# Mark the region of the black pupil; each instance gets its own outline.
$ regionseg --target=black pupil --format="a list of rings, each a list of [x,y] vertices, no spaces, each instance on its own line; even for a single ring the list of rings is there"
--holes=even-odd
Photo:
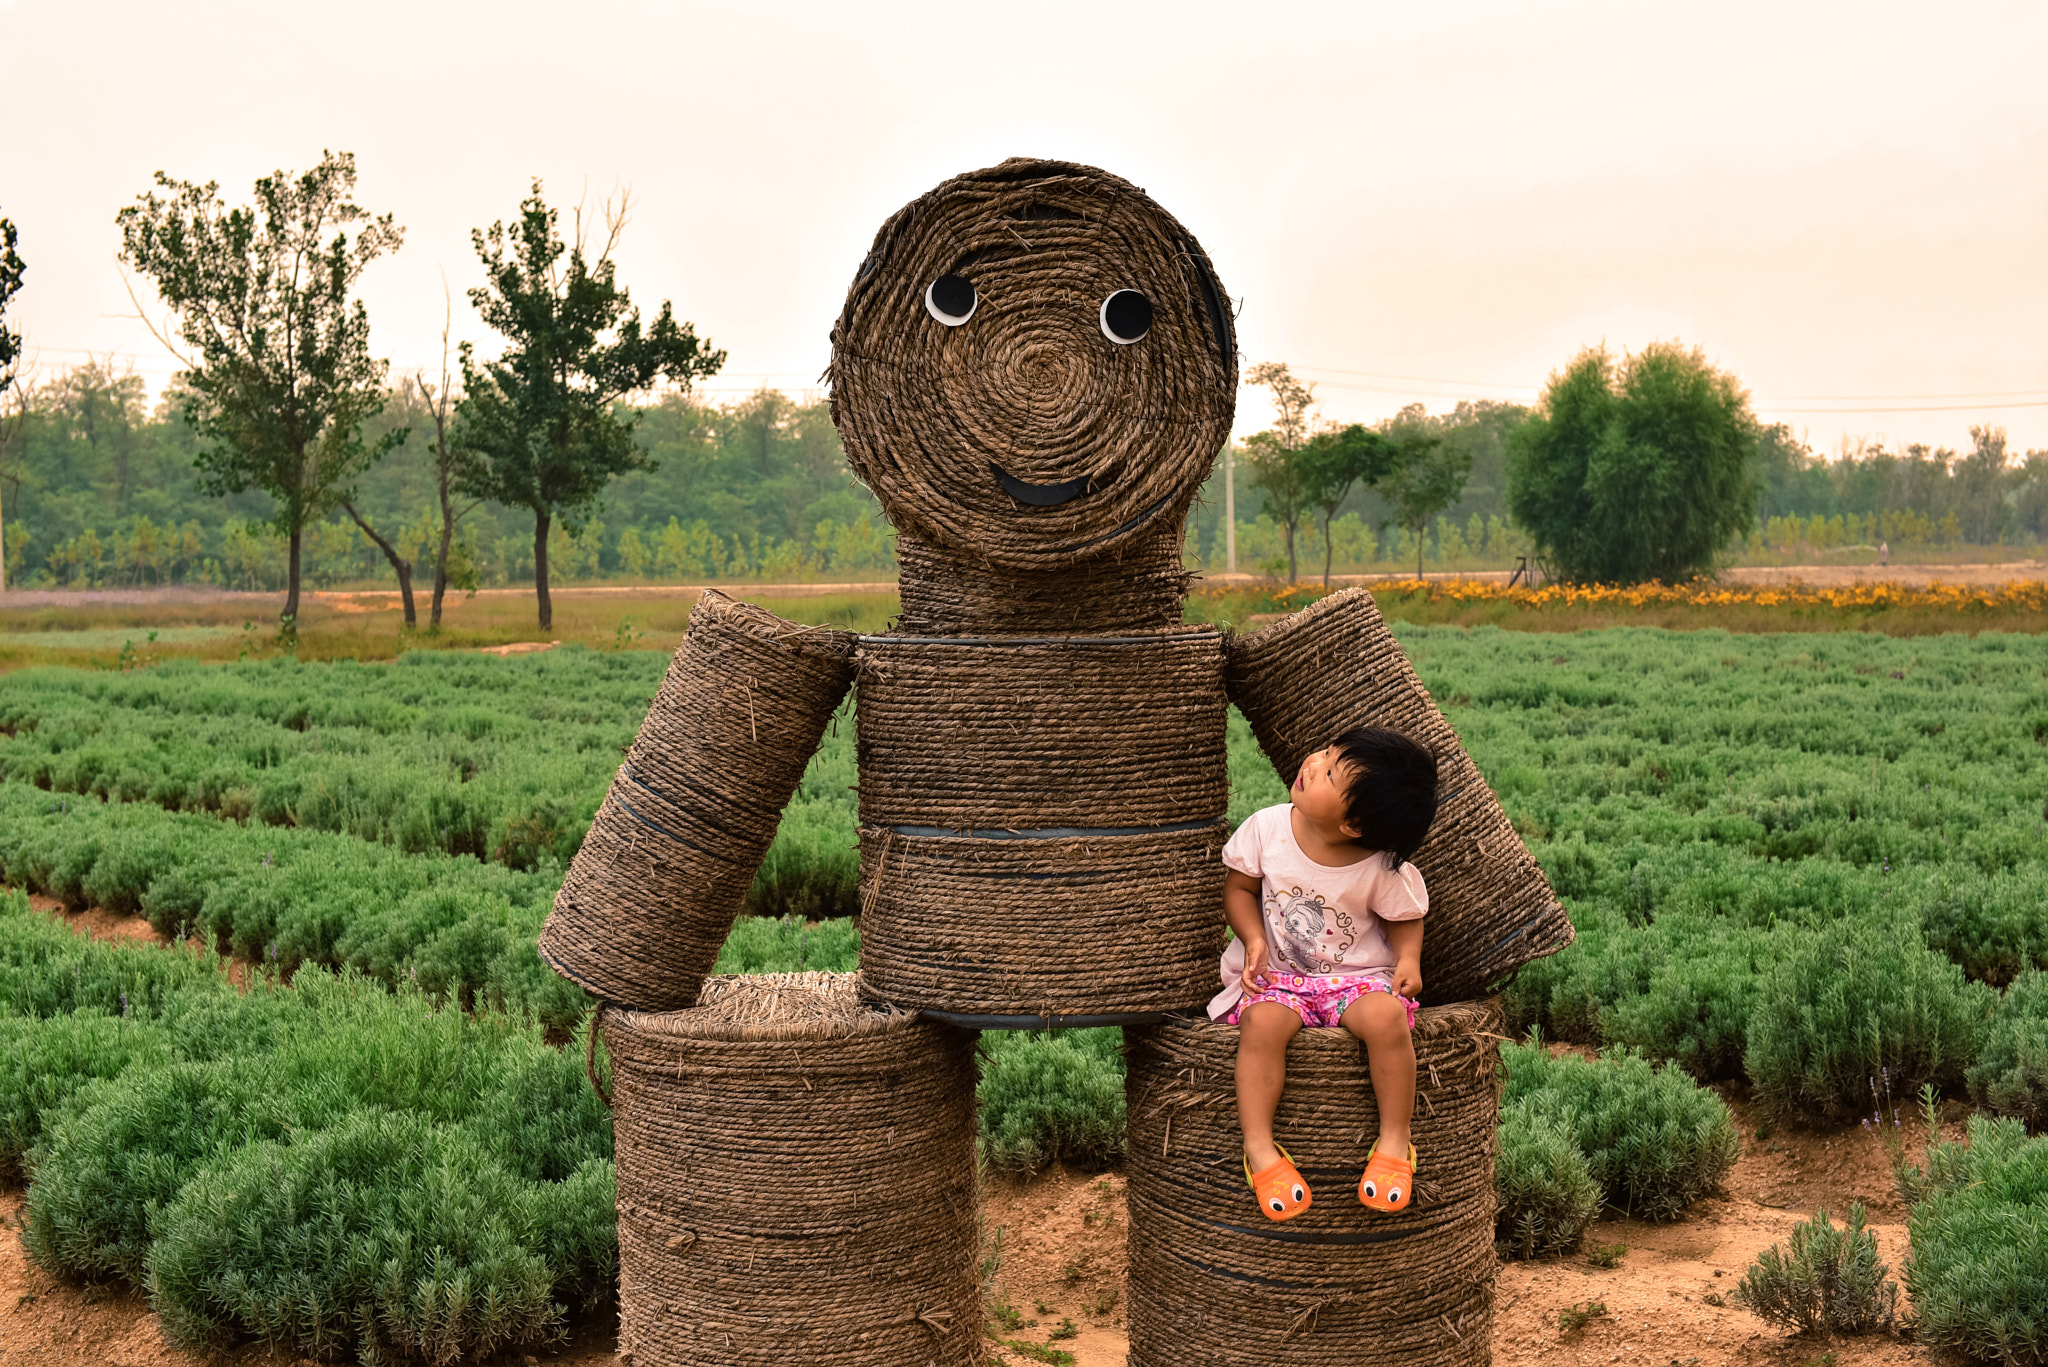
[[[1105,318],[1109,329],[1118,338],[1134,340],[1145,335],[1151,325],[1153,313],[1151,302],[1142,294],[1133,290],[1122,290],[1113,294],[1106,303]]]
[[[950,317],[963,317],[973,309],[976,297],[973,285],[963,276],[948,274],[938,278],[932,285],[930,297],[938,309]]]

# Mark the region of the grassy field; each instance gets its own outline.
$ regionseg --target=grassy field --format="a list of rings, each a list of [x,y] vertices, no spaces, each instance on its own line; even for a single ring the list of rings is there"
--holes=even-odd
[[[30,1175],[26,1238],[37,1263],[70,1278],[123,1277],[149,1290],[175,1339],[199,1345],[262,1337],[302,1353],[427,1358],[545,1341],[613,1285],[609,1124],[563,1051],[588,1003],[539,964],[532,938],[682,622],[618,596],[576,606],[585,638],[532,656],[418,650],[390,664],[315,658],[392,626],[388,613],[311,617],[298,656],[220,648],[228,664],[131,657],[132,668],[25,669],[0,677],[0,871],[11,886],[145,916],[180,947],[93,945],[9,897],[0,906],[0,1161]],[[1404,647],[1571,908],[1580,942],[1503,985],[1514,1028],[1613,1051],[1605,1062],[1513,1049],[1499,1239],[1508,1257],[1568,1249],[1603,1204],[1667,1219],[1714,1186],[1741,1141],[1706,1081],[1748,1090],[1781,1125],[1830,1126],[1899,1109],[1923,1083],[1980,1108],[1980,1148],[1929,1176],[1914,1238],[1931,1252],[1921,1296],[1948,1340],[1982,1355],[2048,1332],[2030,1285],[2048,1285],[2048,1140],[2024,1136],[2048,1123],[2048,659],[2039,636],[1988,630],[1977,613],[2037,611],[2024,603],[1948,604],[1949,632],[1720,630],[1711,616],[1821,611],[1814,602],[1461,600],[1432,586],[1384,595]],[[840,725],[813,762],[755,891],[755,909],[726,944],[723,971],[853,966],[852,726]],[[985,1158],[1001,1170],[1119,1161],[1123,1096],[1115,1031],[992,1036],[981,1082]],[[1521,614],[1693,612],[1697,629],[1520,630],[1413,622],[1402,613],[1453,609]],[[1231,717],[1232,820],[1285,796],[1239,717]],[[786,615],[873,629],[893,602],[874,595],[785,599]],[[1243,590],[1196,601],[1193,611],[1249,627],[1297,599]],[[1933,602],[1827,609],[1932,614]],[[1992,1260],[1971,1238],[2005,1229]],[[219,953],[257,990],[233,991]],[[408,1229],[443,1243],[431,1260]]]

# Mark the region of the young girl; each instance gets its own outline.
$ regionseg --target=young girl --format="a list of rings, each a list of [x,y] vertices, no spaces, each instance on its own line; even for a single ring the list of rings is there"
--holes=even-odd
[[[1342,1026],[1364,1042],[1381,1124],[1358,1187],[1360,1202],[1382,1212],[1406,1208],[1414,1179],[1415,1153],[1408,1139],[1417,1067],[1410,1035],[1422,985],[1419,960],[1427,896],[1422,877],[1408,860],[1421,844],[1436,813],[1436,761],[1421,744],[1392,729],[1364,726],[1304,760],[1292,785],[1291,802],[1261,810],[1247,819],[1224,847],[1226,914],[1235,935],[1221,959],[1224,990],[1209,1003],[1209,1016],[1241,1027],[1236,1073],[1246,1177],[1268,1219],[1287,1220],[1310,1208],[1312,1195],[1292,1161],[1274,1139],[1271,1125],[1284,1083],[1287,1042],[1304,1026]]]

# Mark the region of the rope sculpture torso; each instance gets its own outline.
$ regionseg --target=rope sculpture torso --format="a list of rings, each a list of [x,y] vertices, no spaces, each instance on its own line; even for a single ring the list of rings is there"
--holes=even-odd
[[[1183,621],[1185,516],[1230,432],[1238,374],[1230,303],[1198,241],[1135,185],[1091,167],[1020,159],[945,182],[889,218],[862,264],[832,334],[832,411],[850,463],[897,527],[902,613],[890,632],[863,637],[803,628],[710,594],[564,887],[541,944],[550,963],[603,998],[646,1009],[689,1007],[848,678],[857,686],[863,990],[876,1000],[979,1026],[1131,1022],[1198,1005],[1213,992],[1222,920],[1218,855],[1227,832],[1226,704],[1236,701],[1283,774],[1340,729],[1370,721],[1405,728],[1439,754],[1448,802],[1418,860],[1431,886],[1430,1000],[1459,1000],[1570,935],[1559,906],[1364,593],[1344,595],[1245,640]]]

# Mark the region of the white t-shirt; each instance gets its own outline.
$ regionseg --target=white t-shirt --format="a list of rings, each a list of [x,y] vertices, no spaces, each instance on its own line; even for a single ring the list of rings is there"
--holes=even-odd
[[[1393,871],[1377,851],[1351,864],[1331,867],[1309,859],[1293,837],[1291,804],[1280,804],[1252,814],[1225,845],[1222,856],[1225,866],[1261,880],[1261,910],[1273,969],[1301,976],[1355,976],[1394,969],[1397,961],[1382,930],[1382,922],[1422,918],[1427,913],[1428,895],[1421,874],[1410,862]],[[1225,949],[1220,966],[1224,989],[1207,1006],[1210,1019],[1220,1019],[1243,998],[1244,943],[1234,937]]]

